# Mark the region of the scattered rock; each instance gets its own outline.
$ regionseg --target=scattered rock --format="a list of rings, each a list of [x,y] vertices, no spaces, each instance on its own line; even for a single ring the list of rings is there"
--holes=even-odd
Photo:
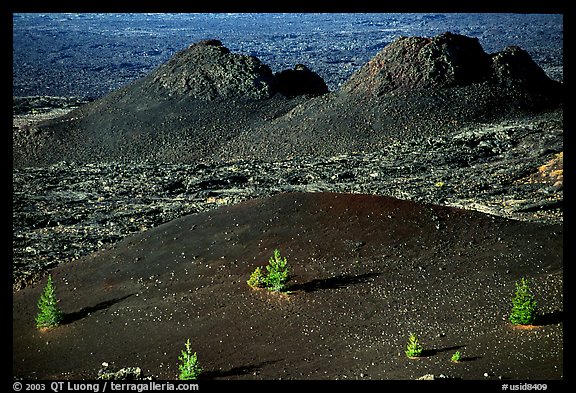
[[[387,46],[350,78],[342,87],[342,91],[347,93],[364,94],[368,93],[375,96],[379,96],[397,89],[402,90],[437,88],[445,88],[479,82],[487,78],[490,64],[490,58],[483,50],[478,39],[447,32],[433,38],[417,37],[401,37]]]
[[[416,379],[419,380],[429,380],[448,379],[455,379],[451,377],[443,374],[436,375],[432,374],[426,374],[422,376]]]
[[[97,378],[99,380],[152,380],[153,378],[149,376],[145,376],[142,371],[140,367],[126,367],[117,369],[108,363],[103,361],[102,368],[98,371]]]
[[[74,109],[89,102],[89,101],[84,100],[72,97],[61,97],[39,96],[32,97],[13,97],[13,115],[17,120],[19,116],[26,115],[38,115],[39,120],[42,114],[53,111],[57,109],[64,110],[69,110]]]
[[[481,376],[484,369],[515,378],[559,379],[562,373],[562,322],[545,326],[546,334],[513,335],[501,326],[517,276],[533,277],[547,311],[562,309],[563,226],[520,222],[464,210],[374,195],[288,192],[182,217],[126,238],[107,249],[52,269],[64,312],[75,319],[47,341],[30,323],[42,285],[36,285],[14,293],[13,347],[20,360],[14,363],[14,374],[41,379],[67,372],[78,379],[94,373],[93,362],[85,356],[91,353],[103,359],[122,359],[123,364],[137,365],[162,380],[177,375],[177,364],[170,360],[181,348],[183,336],[190,338],[211,378],[250,379],[249,373],[258,369],[260,379],[333,379],[347,374],[351,380],[366,372],[370,379],[411,379],[419,369],[438,377],[449,368],[465,379]],[[252,272],[269,258],[275,246],[287,254],[294,280],[283,300],[250,290],[246,282]],[[419,361],[403,368],[400,354],[406,343],[404,333],[413,329],[422,332],[434,341],[432,349]],[[447,350],[455,344],[454,338],[467,345],[469,356],[464,367],[450,366]],[[361,264],[350,252],[346,240],[366,242],[360,250]],[[446,224],[439,233],[434,228],[434,215]],[[432,339],[437,331],[444,331],[450,339]],[[151,332],[152,340],[139,339],[141,332]],[[276,348],[274,357],[265,357],[270,348]],[[252,343],[252,351],[243,351],[246,342]],[[474,290],[460,291],[463,285]]]
[[[490,212],[504,217],[557,223],[562,221],[562,188],[542,182],[519,182],[541,171],[550,177],[563,149],[561,111],[555,105],[555,84],[534,94],[535,81],[544,81],[520,49],[510,48],[496,57],[485,54],[476,40],[448,33],[429,39],[414,37],[400,40],[389,49],[392,68],[383,67],[388,58],[380,58],[357,74],[340,93],[297,101],[273,94],[279,90],[289,97],[323,91],[322,84],[303,68],[276,76],[255,57],[234,55],[216,39],[195,43],[144,79],[54,121],[15,131],[15,163],[20,164],[13,171],[13,271],[19,286],[50,266],[77,258],[125,237],[186,215],[253,198],[295,191],[333,191],[376,194]],[[460,271],[493,272],[474,276],[500,295],[505,286],[496,269],[515,274],[528,267],[542,278],[542,245],[561,244],[561,227],[533,226],[529,235],[534,256],[528,259],[491,247],[489,231],[480,230],[474,244],[466,231],[475,221],[461,223],[448,237],[453,254],[445,254],[445,243],[434,243],[433,258],[423,257],[424,248],[413,234],[420,230],[435,240],[447,230],[445,219],[467,213],[409,202],[412,207],[384,212],[398,229],[407,224],[418,228],[391,233],[393,259],[373,256],[352,269],[367,269],[365,274],[342,272],[341,252],[320,263],[328,278],[316,279],[314,288],[338,288],[346,292],[350,286],[369,282],[375,268],[387,270],[380,280],[389,280],[390,291],[380,283],[364,290],[363,301],[375,295],[379,303],[403,291],[405,304],[390,303],[383,315],[368,316],[365,305],[356,310],[346,305],[335,324],[333,307],[317,306],[319,313],[305,325],[306,334],[319,334],[309,326],[316,325],[325,311],[332,322],[320,325],[341,330],[333,344],[340,345],[352,326],[350,322],[370,317],[379,323],[391,314],[406,322],[403,312],[415,312],[414,293],[422,297],[422,315],[438,315],[439,300],[450,301],[438,285],[431,291],[409,286],[434,270],[443,274],[428,282],[458,284],[462,272],[451,271],[456,256],[485,251],[506,259],[506,265],[486,266],[497,258],[460,258],[483,266]],[[177,308],[151,319],[139,309],[123,306],[122,311],[112,305],[132,294],[110,301],[110,291],[128,291],[128,286],[148,291],[149,287],[134,282],[132,272],[121,271],[113,260],[121,254],[112,251],[104,257],[95,254],[122,285],[101,285],[102,303],[112,307],[97,318],[126,318],[129,312],[143,324],[157,324],[161,317],[185,325],[195,315],[183,315],[190,308],[178,299],[175,288],[187,288],[180,298],[188,297],[190,278],[176,285],[156,278],[154,286],[164,284],[161,302]],[[357,253],[373,251],[373,244],[381,244],[383,232],[371,240],[374,232],[365,224],[362,240],[341,238],[335,243]],[[145,256],[126,240],[123,245],[134,254],[122,263],[122,270],[130,264],[137,274],[162,265],[144,262],[159,248],[150,246]],[[319,215],[336,228],[339,224],[329,212],[341,200],[324,198],[322,210],[314,203],[305,204],[304,223]],[[98,373],[99,379],[147,379],[138,366],[113,370],[107,362]],[[94,280],[90,272],[72,268],[69,276],[80,275],[86,286],[73,294],[92,305]],[[331,244],[322,242],[303,251],[296,261],[315,261],[311,255],[326,255]],[[212,270],[192,275],[202,289],[214,283],[215,270],[208,264],[194,268]],[[158,230],[140,235],[154,242],[169,243],[183,236],[168,236]],[[177,258],[160,257],[176,269],[184,269],[180,259],[186,255],[179,249]],[[214,252],[197,239],[198,244],[187,250],[187,255]],[[365,195],[351,205],[370,219]],[[249,309],[225,301],[210,312]],[[492,230],[505,221],[483,216],[483,226]],[[361,337],[376,341],[363,330],[347,338],[356,346]],[[25,343],[21,356],[46,356]],[[512,237],[523,234],[517,222],[507,222]],[[234,257],[210,256],[238,267],[239,254]],[[550,268],[552,276],[561,270],[561,258],[558,254]],[[290,337],[302,337],[302,327],[295,321]],[[221,210],[213,216],[227,223],[229,210]],[[420,380],[446,379],[446,375],[425,374]],[[206,331],[213,332],[213,326],[207,318],[199,322]],[[21,299],[32,296],[34,288],[19,292]],[[213,291],[196,291],[213,302]],[[340,204],[338,214],[356,217]],[[30,328],[21,316],[17,331]],[[502,243],[500,234],[494,232],[492,245]],[[435,269],[424,269],[418,264],[424,259]],[[239,353],[232,345],[223,345],[221,350]],[[409,219],[415,210],[420,214],[418,223]],[[247,325],[233,332],[242,335],[249,331]],[[246,303],[247,297],[235,295],[231,299]],[[555,171],[554,184],[561,182],[561,173]],[[247,159],[231,161],[234,152]],[[20,303],[23,310],[33,303],[27,300]],[[101,328],[86,320],[85,328]],[[451,310],[459,309],[458,304],[444,304]],[[232,234],[222,241],[234,245]],[[505,245],[523,247],[513,239]],[[279,321],[270,318],[268,326],[277,326]],[[406,243],[399,242],[397,236],[406,234]],[[301,365],[301,354],[290,360]],[[173,163],[169,158],[179,157],[184,163]],[[244,236],[245,228],[238,228],[237,236]],[[392,217],[400,210],[405,218]],[[376,333],[379,340],[391,335]],[[221,238],[216,231],[208,239]],[[270,161],[252,159],[254,154]],[[216,354],[212,361],[227,358]],[[537,347],[527,341],[525,349]],[[34,363],[18,362],[22,368]],[[497,123],[479,124],[497,118]],[[109,158],[124,157],[124,163]],[[390,205],[406,202],[387,200]],[[305,268],[319,269],[310,262]],[[197,220],[197,215],[180,222]],[[267,217],[266,226],[276,219]],[[196,302],[206,308],[208,301]]]
[[[517,46],[509,46],[502,51],[491,55],[491,59],[492,77],[495,82],[506,87],[521,87],[528,90],[544,92],[557,88],[558,83],[550,79],[543,70],[533,61],[528,52]]]
[[[112,244],[130,234],[154,227],[184,215],[208,210],[219,206],[290,191],[317,192],[324,191],[389,195],[399,198],[476,210],[513,219],[554,223],[562,223],[563,189],[552,187],[551,174],[559,172],[563,146],[562,122],[555,115],[548,115],[517,122],[507,122],[464,131],[451,136],[430,137],[421,142],[408,140],[395,143],[372,153],[343,154],[330,157],[299,157],[274,162],[245,160],[213,164],[169,164],[156,162],[84,164],[65,162],[46,167],[13,169],[13,266],[16,289],[36,280],[45,269],[74,259]],[[346,247],[353,253],[362,252],[365,239],[349,238]],[[436,230],[442,231],[444,227],[442,217],[433,217]],[[490,140],[490,151],[482,144]],[[351,172],[350,177],[337,175]]]
[[[476,38],[446,32],[433,38],[417,37],[401,37],[386,47],[351,77],[342,87],[342,92],[379,96],[397,90],[408,90],[455,87],[484,82],[495,83],[504,87],[521,87],[533,91],[543,91],[558,87],[558,83],[551,80],[545,73],[531,58],[527,52],[516,46],[507,47],[503,51],[490,55],[485,52]]]
[[[492,55],[485,53],[476,39],[448,33],[433,38],[413,37],[400,38],[382,49],[377,55],[350,77],[340,90],[311,99],[272,121],[230,140],[218,149],[218,156],[236,159],[255,159],[280,160],[286,157],[327,155],[332,156],[353,152],[369,152],[382,149],[398,141],[416,140],[447,135],[480,128],[488,123],[521,119],[532,114],[560,108],[562,99],[561,84],[548,79],[546,84],[532,73],[521,71],[536,66],[531,59],[519,54],[493,57],[497,59],[510,57],[515,60],[496,60],[504,64],[518,64],[499,68],[509,70],[509,74],[494,75]],[[478,141],[486,156],[500,154],[507,140]]]
[[[369,193],[478,210],[515,219],[554,222],[562,222],[563,192],[562,181],[563,109],[537,97],[554,97],[550,89],[538,94],[529,91],[544,78],[523,50],[514,47],[492,56],[485,54],[476,39],[447,33],[433,38],[402,38],[382,50],[339,91],[313,98],[270,95],[277,89],[276,78],[294,78],[302,82],[300,91],[320,93],[326,89],[313,72],[302,66],[274,75],[257,58],[232,53],[217,40],[200,41],[183,51],[148,76],[101,99],[81,106],[61,118],[17,126],[13,136],[14,168],[13,175],[14,261],[16,288],[37,277],[37,272],[111,244],[131,233],[142,231],[183,215],[249,199],[288,191]],[[53,101],[37,99],[18,103],[23,114],[38,103]],[[368,98],[359,92],[382,91]],[[390,79],[395,66],[400,79]],[[466,61],[468,54],[478,62]]]

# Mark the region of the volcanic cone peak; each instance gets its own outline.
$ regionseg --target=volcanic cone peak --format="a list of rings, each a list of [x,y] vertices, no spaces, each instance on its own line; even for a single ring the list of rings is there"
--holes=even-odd
[[[535,89],[537,88],[544,89],[557,84],[548,77],[542,68],[537,65],[531,58],[528,52],[517,46],[509,46],[502,51],[492,55],[492,66],[493,78],[498,84],[509,87],[520,85]]]
[[[409,90],[463,86],[479,82],[488,82],[492,84],[509,87],[521,87],[531,90],[545,89],[554,83],[530,57],[527,52],[517,47],[510,47],[501,52],[489,55],[485,52],[476,38],[446,32],[433,38],[417,37],[401,37],[387,46],[353,75],[342,87],[343,92],[363,92],[378,96],[396,90]]]
[[[186,49],[177,53],[167,62],[154,71],[151,75],[152,85],[161,91],[171,96],[175,95],[188,96],[198,99],[211,100],[217,98],[238,98],[261,99],[269,98],[274,92],[274,77],[271,69],[257,58],[252,56],[231,53],[219,40],[211,39],[197,42],[191,45]]]
[[[484,52],[477,39],[447,32],[433,38],[415,37],[401,37],[388,45],[352,76],[343,86],[342,91],[368,90],[378,95],[397,89],[409,90],[422,88],[449,87],[478,81],[486,77],[489,70],[490,62],[489,56]]]

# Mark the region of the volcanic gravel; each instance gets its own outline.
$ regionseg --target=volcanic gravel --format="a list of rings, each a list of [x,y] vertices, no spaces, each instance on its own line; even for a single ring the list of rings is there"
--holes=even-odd
[[[109,248],[51,270],[65,324],[49,331],[37,331],[33,322],[42,285],[31,286],[13,294],[13,372],[16,377],[47,379],[94,379],[104,362],[120,367],[139,367],[146,376],[162,379],[177,378],[177,357],[189,338],[205,373],[199,379],[415,379],[430,374],[469,379],[553,380],[563,378],[563,247],[562,226],[508,220],[476,212],[363,194],[285,193],[186,216],[126,238]],[[277,247],[290,265],[289,295],[251,289],[245,282],[256,267],[264,265]],[[529,330],[516,329],[507,322],[516,280],[528,276],[539,305],[537,325]],[[417,333],[425,350],[419,360],[408,359],[404,353],[409,333]],[[459,349],[464,358],[461,364],[450,363],[450,356]]]
[[[295,97],[282,89],[283,73],[275,74],[255,57],[232,53],[217,40],[199,42],[178,53],[153,72],[127,86],[58,118],[13,128],[14,166],[21,167],[53,164],[63,160],[84,163],[115,161],[137,161],[144,158],[161,162],[225,162],[242,159],[278,161],[297,156],[330,156],[355,152],[372,153],[398,141],[445,135],[484,123],[517,119],[562,107],[562,84],[548,78],[524,50],[514,47],[489,55],[484,52],[478,40],[455,34],[445,33],[433,38],[397,39],[354,74],[339,91],[323,94],[302,94]],[[320,78],[308,69],[301,71],[291,70],[291,75],[304,84],[302,92],[325,92],[311,76]],[[467,57],[480,58],[482,62],[463,62]],[[305,83],[312,83],[307,91]]]

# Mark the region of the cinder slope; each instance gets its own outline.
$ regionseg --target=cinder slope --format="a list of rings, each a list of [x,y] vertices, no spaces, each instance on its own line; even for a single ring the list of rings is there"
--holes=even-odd
[[[28,378],[53,379],[94,378],[103,361],[119,367],[140,366],[146,374],[163,379],[176,379],[179,353],[189,337],[205,372],[202,379],[358,379],[413,379],[429,373],[467,379],[504,378],[524,379],[561,379],[563,359],[562,257],[563,253],[562,227],[510,221],[474,212],[366,195],[296,193],[254,200],[208,212],[184,217],[126,239],[112,247],[51,271],[67,323],[44,333],[33,328],[37,300],[44,283],[13,293],[13,376]],[[250,289],[245,282],[255,267],[265,265],[276,247],[287,257],[292,270],[289,297]],[[513,330],[506,321],[516,279],[530,277],[540,305],[540,327],[530,331]],[[412,362],[403,353],[410,332],[417,333],[426,350],[423,358]],[[465,361],[457,365],[448,360],[455,350],[462,350]]]
[[[209,40],[196,43],[176,54],[167,62],[146,76],[66,115],[22,130],[15,130],[13,163],[16,167],[44,165],[65,160],[84,162],[115,161],[152,159],[164,162],[192,162],[214,156],[215,148],[245,130],[261,124],[286,112],[306,99],[307,95],[323,93],[317,87],[306,90],[304,86],[296,94],[285,94],[283,86],[269,68],[255,57],[232,53],[217,40]],[[296,74],[297,81],[316,74],[308,70]]]

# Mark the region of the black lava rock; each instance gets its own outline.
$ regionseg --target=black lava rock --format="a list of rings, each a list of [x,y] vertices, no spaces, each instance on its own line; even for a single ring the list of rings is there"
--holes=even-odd
[[[287,96],[292,97],[299,95],[321,95],[329,92],[329,89],[323,79],[316,73],[312,71],[306,66],[298,63],[293,69],[284,70],[275,74],[276,83],[276,87],[279,92]]]
[[[549,78],[543,70],[533,61],[528,52],[517,46],[509,46],[502,51],[491,55],[491,75],[494,82],[505,87],[520,87],[533,92],[549,92],[560,88],[560,83]]]
[[[214,154],[216,148],[243,132],[284,114],[307,98],[302,96],[291,99],[277,93],[275,78],[271,70],[256,57],[230,53],[219,40],[205,40],[196,43],[175,55],[167,62],[148,75],[101,98],[60,117],[30,126],[26,125],[15,129],[13,134],[14,150],[13,162],[15,167],[47,165],[65,160],[78,162],[135,161],[152,158],[164,162],[191,162],[202,161]]]
[[[350,78],[342,87],[343,92],[354,92],[367,91],[376,96],[398,89],[403,90],[409,90],[425,88],[442,88],[465,85],[485,79],[489,76],[490,59],[489,55],[485,53],[477,39],[447,32],[433,38],[417,37],[401,37],[387,46]]]

